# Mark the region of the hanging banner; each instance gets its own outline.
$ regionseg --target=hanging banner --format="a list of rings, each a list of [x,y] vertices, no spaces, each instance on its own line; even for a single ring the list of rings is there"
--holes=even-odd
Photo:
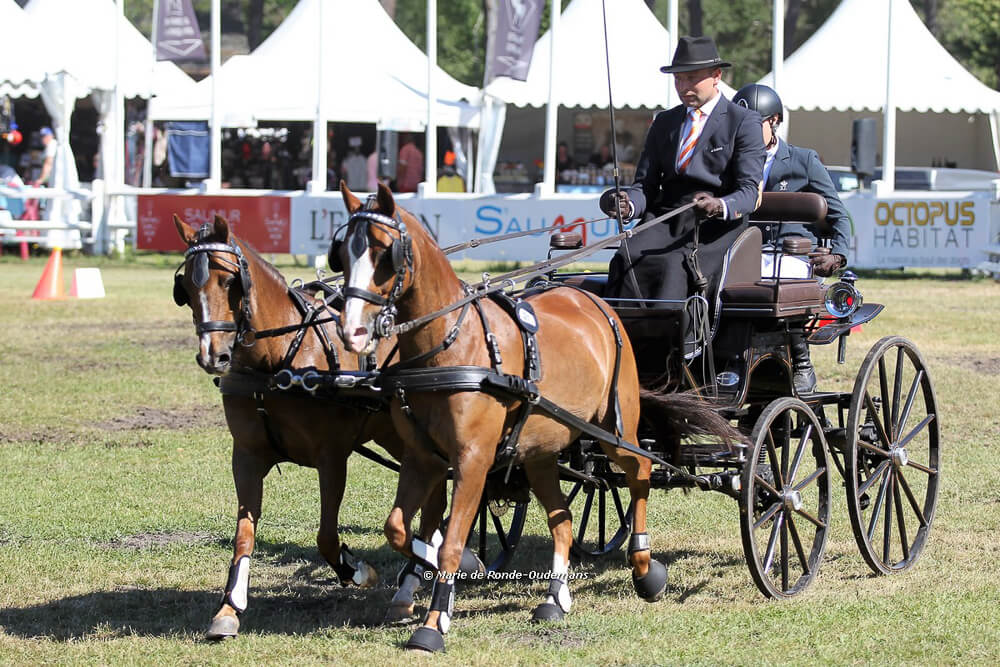
[[[213,220],[216,214],[227,220],[231,231],[260,253],[289,253],[290,198],[285,196],[237,196],[164,194],[160,195],[139,195],[137,210],[136,248],[140,250],[169,251],[182,251],[186,246],[180,238],[173,222],[174,213],[195,229]]]
[[[487,83],[497,76],[504,76],[525,82],[538,33],[544,2],[543,0],[487,0],[489,26],[486,63],[487,73]]]
[[[156,56],[158,61],[168,60],[179,61],[206,61],[207,57],[197,20],[190,0],[159,0],[156,35],[157,35]]]

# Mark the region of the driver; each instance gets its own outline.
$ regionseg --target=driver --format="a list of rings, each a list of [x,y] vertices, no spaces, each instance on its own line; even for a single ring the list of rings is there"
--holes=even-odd
[[[617,199],[614,189],[602,194],[600,208],[611,216],[619,209],[624,220],[642,216],[644,222],[693,200],[695,207],[621,244],[609,267],[607,297],[682,300],[695,293],[706,294],[711,304],[728,248],[748,223],[746,216],[759,205],[765,154],[758,115],[730,102],[718,90],[722,69],[731,65],[721,59],[711,37],[681,37],[670,65],[662,67],[661,71],[674,74],[674,85],[682,104],[657,114],[649,128],[637,166],[633,185],[622,189]],[[697,219],[704,219],[697,230],[697,252],[694,256]]]
[[[739,89],[732,102],[760,114],[767,156],[764,168],[765,191],[812,192],[824,196],[828,206],[827,222],[831,224],[834,232],[831,251],[827,253],[814,253],[809,256],[814,275],[825,277],[845,267],[851,224],[849,214],[837,194],[830,177],[815,151],[791,145],[779,139],[776,132],[783,118],[783,108],[780,98],[772,88],[758,84],[750,84]],[[809,393],[816,388],[816,377],[809,355],[808,345],[802,335],[793,335],[789,341],[793,365],[793,382],[798,393]],[[780,236],[805,236],[815,242],[819,241],[810,225],[786,223],[781,226]],[[763,275],[771,275],[770,267],[762,267]],[[781,238],[768,240],[778,244]]]

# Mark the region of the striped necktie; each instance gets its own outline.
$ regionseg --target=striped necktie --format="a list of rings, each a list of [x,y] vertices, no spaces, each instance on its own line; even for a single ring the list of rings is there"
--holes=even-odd
[[[702,128],[703,119],[706,115],[699,109],[691,109],[688,113],[690,121],[690,126],[683,140],[680,145],[676,164],[678,173],[683,173],[690,162],[696,144]]]

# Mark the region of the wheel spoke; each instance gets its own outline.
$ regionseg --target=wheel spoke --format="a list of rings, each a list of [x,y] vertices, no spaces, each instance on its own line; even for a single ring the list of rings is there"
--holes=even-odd
[[[781,457],[781,462],[780,466],[782,474],[781,486],[783,487],[789,482],[789,453],[792,428],[794,427],[791,411],[781,414],[785,424],[782,440]]]
[[[791,469],[788,480],[788,484],[792,484],[796,476],[803,457],[806,443],[810,441],[812,435],[813,425],[811,420],[807,425],[801,438],[793,460]]]
[[[908,460],[906,465],[921,471],[929,475],[937,475],[937,470],[928,467],[910,460]]]
[[[898,428],[898,423],[902,377],[903,361],[905,350],[903,346],[898,346],[897,353],[892,398],[891,420],[889,422],[891,437],[897,438],[899,433]]]
[[[888,379],[884,355],[879,358],[878,363],[879,382],[881,394],[881,404],[883,416],[883,426],[886,427],[885,433],[891,437],[890,400],[890,395],[888,391]]]
[[[499,517],[496,516],[491,513],[492,522],[499,542],[502,550],[505,552],[511,550],[507,539],[507,533]],[[517,512],[514,508],[513,512]]]
[[[625,526],[628,522],[625,511],[623,507],[618,489],[613,485],[610,490],[614,501],[617,513],[620,523],[620,525]]]
[[[763,565],[763,573],[769,572],[773,562],[778,537],[784,518],[784,513],[778,515],[773,524],[768,541],[768,545]]]
[[[567,506],[571,505],[574,499],[584,484],[582,481],[577,481],[568,495],[566,501]]]
[[[904,447],[932,421],[936,418],[934,413],[928,415],[904,438],[899,443],[898,447]]]
[[[772,470],[775,485],[778,487],[784,487],[784,482],[778,464],[778,459],[772,431],[769,428],[766,434],[766,445],[769,456],[769,464]]]
[[[484,497],[484,500],[481,505],[479,516],[479,534],[478,538],[479,546],[479,556],[481,561],[485,562],[486,558],[487,545],[486,524],[486,516],[488,513],[496,524],[498,518],[490,512]],[[498,536],[502,532],[498,529]]]
[[[887,450],[891,448],[892,444],[887,435],[870,394],[866,390],[865,395],[865,401],[869,416],[874,424],[877,433],[884,446]]]
[[[901,471],[897,471],[897,477],[909,502],[919,521],[921,526],[926,526],[927,522],[919,505],[914,495]]]
[[[755,473],[754,476],[754,482],[760,485],[770,493],[776,496],[780,496],[781,495],[776,488],[772,486],[769,482]]]
[[[797,485],[793,488],[797,491],[801,491],[803,490],[826,472],[826,467],[819,467]]]
[[[890,466],[891,462],[887,459],[880,464],[872,474],[858,489],[858,496],[859,498],[867,492],[868,490],[874,483]]]
[[[901,494],[899,489],[898,474],[893,487],[893,493],[895,504],[896,516],[901,544],[903,560],[909,560],[909,544],[908,544]]]
[[[885,499],[886,492],[890,478],[887,473],[879,487],[879,490],[874,507],[871,515],[867,532],[868,542],[872,540],[877,522]]]
[[[782,504],[780,501],[773,504],[762,514],[760,519],[753,524],[754,531],[756,530],[766,523],[780,510]]]
[[[889,452],[885,450],[874,445],[868,443],[864,441],[859,438],[857,442],[859,447],[863,448],[871,452],[879,455],[885,458],[889,458]]]
[[[904,429],[907,421],[916,396],[917,391],[919,387],[924,374],[924,370],[919,370],[915,375],[905,402],[897,427],[897,437]]]
[[[806,576],[810,575],[810,570],[806,556],[797,530],[793,519],[793,515],[789,514],[787,522],[789,531],[804,574]]]
[[[578,533],[577,542],[582,545],[584,543],[584,539],[594,496],[594,491],[591,489],[586,492],[586,499],[584,507],[582,511]]]
[[[812,523],[818,528],[822,529],[826,528],[826,524],[825,524],[806,510],[799,509],[794,511]]]
[[[782,592],[787,591],[789,587],[788,539],[788,522],[783,520],[780,536],[780,553],[781,563],[780,561],[781,572]],[[786,512],[782,517],[788,516]]]
[[[892,508],[893,504],[891,498],[885,504],[885,515],[883,539],[883,563],[889,564],[889,562],[892,528]],[[892,470],[890,470],[887,479],[890,485],[892,484]]]
[[[603,551],[606,544],[606,491],[603,487],[598,490],[598,549]]]

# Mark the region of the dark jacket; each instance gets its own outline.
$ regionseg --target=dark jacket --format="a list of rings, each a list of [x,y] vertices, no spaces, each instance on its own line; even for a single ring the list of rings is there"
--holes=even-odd
[[[781,140],[765,185],[766,192],[810,192],[822,195],[827,200],[828,208],[827,220],[833,227],[832,252],[847,257],[849,240],[852,228],[849,214],[838,196],[829,174],[814,150],[791,145]],[[781,226],[779,239],[787,236],[798,235],[816,239],[816,233],[807,225],[786,223]]]
[[[708,191],[725,202],[730,221],[754,211],[759,204],[763,167],[765,156],[759,115],[732,103],[722,96],[708,119],[695,147],[691,160],[682,176],[676,172],[676,158],[687,107],[680,105],[657,114],[647,134],[643,150],[636,168],[635,182],[627,191],[635,207],[635,217],[641,217],[644,212],[676,207],[697,191]]]

